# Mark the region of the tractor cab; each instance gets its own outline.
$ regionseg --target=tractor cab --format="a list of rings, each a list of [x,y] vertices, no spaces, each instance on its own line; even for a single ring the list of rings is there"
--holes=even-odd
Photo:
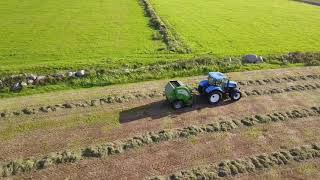
[[[240,99],[241,97],[241,93],[236,82],[234,81],[229,80],[227,76],[224,74],[220,72],[209,72],[208,75],[208,79],[204,80],[199,83],[198,90],[200,94],[203,94],[208,96],[209,102],[211,104],[216,104],[220,102],[224,97],[228,97],[228,96],[232,99],[230,100],[236,101]]]
[[[222,73],[218,72],[210,72],[208,75],[208,83],[213,86],[215,86],[222,87],[220,88],[224,91],[228,91],[230,87],[231,88],[235,88],[237,87],[237,83],[234,81],[230,81],[226,75]]]

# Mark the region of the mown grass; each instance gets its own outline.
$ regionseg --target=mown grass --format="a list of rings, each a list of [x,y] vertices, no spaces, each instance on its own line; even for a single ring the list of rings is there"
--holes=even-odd
[[[58,0],[50,1],[30,0],[26,1],[14,0],[2,0],[0,3],[0,61],[1,65],[0,70],[5,70],[26,69],[34,67],[70,67],[76,64],[80,65],[101,64],[108,63],[108,58],[114,58],[119,60],[132,59],[138,57],[142,60],[159,53],[158,49],[165,48],[165,44],[160,40],[153,40],[152,37],[155,31],[149,25],[149,18],[144,15],[144,11],[138,0],[93,0],[89,1],[85,0]]]
[[[158,0],[150,0],[163,21],[167,24],[197,53],[209,53],[221,55],[239,55],[248,53],[269,54],[275,54],[296,51],[320,51],[320,28],[319,24],[320,20],[320,11],[319,7],[293,1],[283,0],[270,0],[266,1],[256,0],[202,0],[198,1],[190,0],[172,0],[168,1]]]
[[[41,130],[59,128],[63,127],[64,128],[68,128],[72,129],[81,126],[88,126],[98,124],[102,126],[106,129],[116,128],[120,125],[119,118],[119,113],[113,112],[112,113],[108,112],[100,111],[96,110],[92,110],[90,113],[80,114],[79,115],[75,114],[71,114],[66,116],[62,119],[49,117],[50,118],[43,117],[38,120],[32,120],[32,118],[28,118],[28,119],[20,122],[13,118],[12,120],[5,122],[1,122],[0,140],[10,140],[18,135],[36,131]]]

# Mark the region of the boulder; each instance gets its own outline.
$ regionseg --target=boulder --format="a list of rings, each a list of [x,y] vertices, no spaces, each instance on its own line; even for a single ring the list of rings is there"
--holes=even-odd
[[[16,82],[18,83],[14,83],[11,87],[11,91],[16,92],[21,91],[23,87],[20,82]]]
[[[38,76],[35,81],[37,83],[44,83],[47,79],[47,77],[45,76]]]
[[[29,85],[25,82],[21,82],[20,85],[23,87],[25,87]]]
[[[65,75],[64,74],[56,73],[58,74],[54,74],[53,77],[56,79],[61,80],[65,78]]]
[[[37,76],[32,74],[31,73],[28,77],[27,75],[27,80],[31,80],[35,81],[37,78]]]
[[[67,73],[67,76],[70,77],[74,77],[76,73],[77,72],[73,72],[71,71]]]
[[[248,63],[262,63],[263,61],[263,57],[253,54],[248,54],[243,57],[245,62]]]
[[[86,75],[86,74],[85,70],[81,70],[75,73],[76,78],[77,77],[82,77]]]
[[[31,79],[28,79],[27,82],[28,85],[30,85],[34,84],[35,81]]]

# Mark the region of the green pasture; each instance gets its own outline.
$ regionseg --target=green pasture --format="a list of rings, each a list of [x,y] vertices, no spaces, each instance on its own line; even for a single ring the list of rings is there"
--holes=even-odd
[[[139,0],[44,0],[29,0],[25,1],[17,0],[0,0],[0,61],[1,65],[0,69],[10,69],[25,68],[35,66],[71,66],[75,64],[84,64],[105,63],[106,59],[113,58],[128,58],[133,59],[138,57],[143,59],[155,54],[159,53],[158,49],[165,48],[165,44],[161,41],[151,39],[155,31],[149,25],[149,18],[144,15],[144,11]]]
[[[312,5],[289,0],[196,0],[150,0],[164,22],[170,26],[172,30],[180,36],[188,45],[192,47],[195,53],[208,53],[220,55],[240,55],[248,53],[267,54],[275,54],[296,51],[320,51],[320,7]]]

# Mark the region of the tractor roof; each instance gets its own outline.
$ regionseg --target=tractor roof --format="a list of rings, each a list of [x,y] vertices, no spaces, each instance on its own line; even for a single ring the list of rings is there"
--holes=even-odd
[[[221,80],[226,78],[226,77],[223,73],[217,72],[209,72],[209,76],[217,80]]]

